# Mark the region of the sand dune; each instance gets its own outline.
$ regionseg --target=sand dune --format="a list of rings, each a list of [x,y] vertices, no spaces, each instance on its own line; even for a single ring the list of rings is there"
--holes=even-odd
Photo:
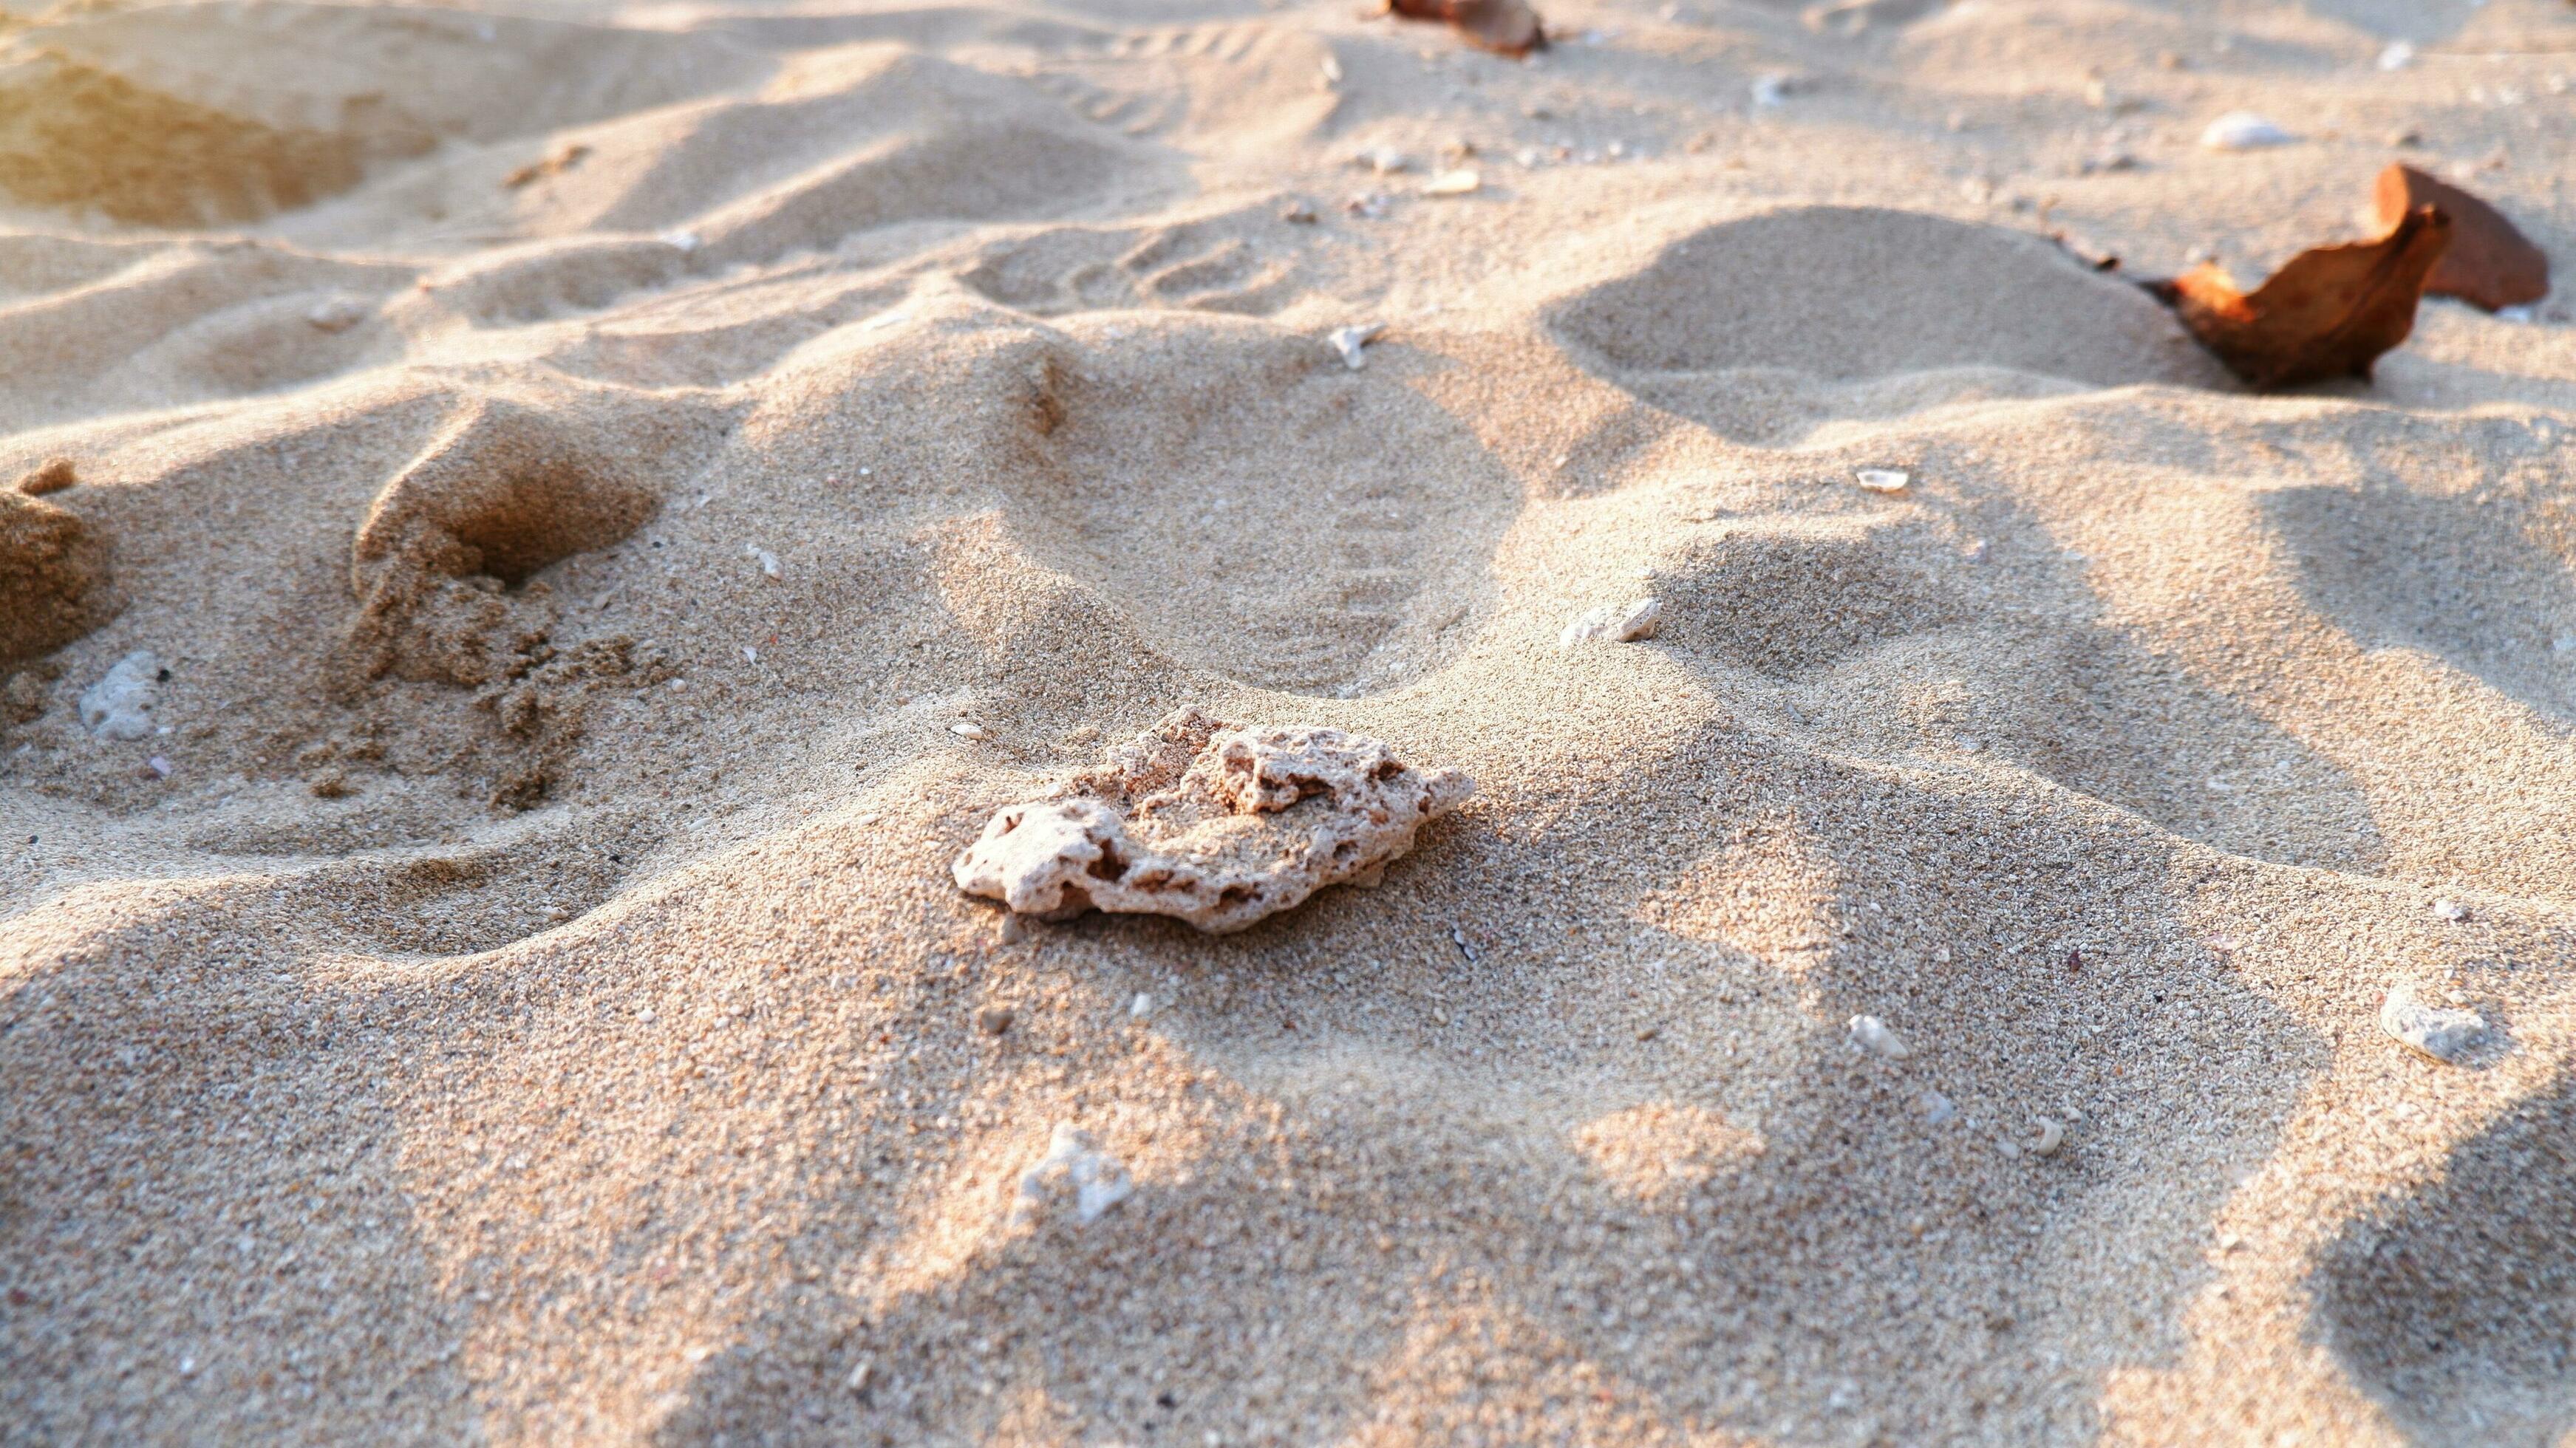
[[[2576,963],[2576,314],[2555,297],[2520,321],[2433,301],[2376,378],[2269,397],[2243,390],[2131,281],[2212,254],[2246,278],[2358,225],[2373,172],[2401,155],[2495,200],[2565,269],[2576,256],[2576,11],[2540,0],[1550,6],[1558,44],[1523,64],[1346,8],[1199,3],[391,6],[225,0],[23,13],[0,38],[1,340],[0,684],[0,1437],[33,1442],[2569,1443],[2576,1371]],[[1151,918],[1007,919],[948,870],[990,816],[1184,705],[1253,724],[1354,730],[1478,787],[1386,872],[1226,937]],[[2394,986],[2483,1024],[2459,1064],[2408,1050],[2378,1024]],[[2196,138],[2231,109],[2271,114],[2296,144],[2220,155]],[[1567,644],[1569,620],[1653,598],[1652,638]],[[1328,334],[1382,323],[1351,368]],[[2093,272],[2053,232],[2125,258]]]

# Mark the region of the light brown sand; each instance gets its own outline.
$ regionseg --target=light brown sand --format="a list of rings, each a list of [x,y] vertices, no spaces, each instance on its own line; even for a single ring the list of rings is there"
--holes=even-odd
[[[2239,392],[2133,287],[2083,272],[2040,237],[2062,227],[2160,274],[2206,247],[2245,278],[2353,227],[2392,157],[2461,177],[2576,267],[2576,10],[2543,0],[1877,1],[1857,36],[1808,27],[1790,0],[1549,3],[1569,42],[1524,65],[1333,5],[524,4],[510,13],[241,1],[23,16],[0,52],[0,477],[70,456],[80,484],[1,513],[0,1439],[100,1443],[2565,1443],[2576,1430],[2576,642],[2576,326],[2564,301],[2520,325],[2438,302],[2377,381],[2270,399]],[[1221,940],[1156,920],[1011,927],[945,873],[990,811],[1184,702],[1240,720],[1363,730],[1482,786],[1386,878]],[[1094,1224],[1009,1209],[1058,1121],[1128,1164],[1136,1191]],[[2458,994],[2499,1029],[2469,1068],[2410,1056],[2373,1023],[2398,981]],[[131,651],[168,667],[154,737],[93,739],[75,700]],[[1655,595],[1667,622],[1651,643],[1557,648],[1576,611]],[[2249,107],[2306,138],[2252,155],[2198,149],[2208,119]],[[1854,1013],[1882,1017],[1915,1054],[1881,1061],[1845,1040]],[[1351,373],[1322,339],[1366,320],[1390,325]],[[1482,173],[1472,196],[1416,194],[1451,165]],[[1902,495],[1855,488],[1856,467],[1911,469]]]

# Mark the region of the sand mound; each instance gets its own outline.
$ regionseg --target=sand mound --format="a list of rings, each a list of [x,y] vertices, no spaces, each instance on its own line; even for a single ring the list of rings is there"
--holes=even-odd
[[[285,130],[138,86],[118,75],[49,54],[0,65],[0,188],[22,204],[96,211],[119,221],[169,227],[192,227],[254,219],[350,188],[361,176],[362,147],[347,137],[317,131]]]
[[[1108,131],[1090,126],[1026,83],[929,58],[901,46],[873,44],[807,56],[779,72],[754,99],[723,101],[647,115],[585,133],[591,155],[529,199],[549,229],[662,232],[687,225],[717,262],[771,257],[798,248],[828,247],[849,233],[908,220],[969,220],[1028,214],[1095,197],[1145,160]]]
[[[16,488],[0,489],[0,672],[59,647],[97,627],[108,610],[106,544],[75,512]]]
[[[2039,238],[1922,215],[1860,208],[1811,207],[1784,210],[1714,226],[1670,245],[1639,274],[1593,288],[1554,313],[1554,330],[1621,373],[1781,368],[1836,380],[1965,367],[2007,368],[2101,386],[2207,380],[2212,369],[2163,309],[2127,283],[2092,274]]]
[[[0,195],[0,422],[15,469],[74,456],[78,486],[1,502],[0,989],[0,1435],[56,1442],[1711,1444],[2540,1442],[2566,1432],[2567,1079],[2576,1055],[2571,313],[2431,308],[2377,381],[2264,397],[2231,386],[2133,286],[2082,270],[2034,234],[2065,225],[2160,273],[2207,248],[2243,275],[2342,228],[2400,126],[2557,255],[2576,231],[2550,161],[2576,143],[2548,88],[2571,12],[2550,0],[2206,6],[1785,1],[1557,15],[1566,43],[1528,64],[1340,7],[1084,0],[1077,7],[455,8],[194,1],[65,10],[11,47],[15,129],[60,192],[136,197],[206,236]],[[1327,889],[1233,934],[1132,914],[1035,923],[963,893],[953,869],[995,816],[1179,710],[1319,731],[1247,743],[1281,800],[1320,740],[1384,739],[1478,784],[1374,889]],[[2410,1051],[2377,1020],[2393,986],[2493,1027],[2463,1065]],[[2252,155],[2201,151],[2202,120],[2257,105],[2314,138]],[[1661,628],[1562,647],[1568,623],[1646,600]],[[1220,815],[1204,782],[1202,827],[1256,833],[1325,803]],[[1328,337],[1376,327],[1354,370]]]

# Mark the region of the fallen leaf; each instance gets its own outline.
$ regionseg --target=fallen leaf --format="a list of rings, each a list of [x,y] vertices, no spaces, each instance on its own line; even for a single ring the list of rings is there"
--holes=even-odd
[[[1407,19],[1438,21],[1451,25],[1474,45],[1509,56],[1524,56],[1546,44],[1540,16],[1522,0],[1387,0],[1388,12]]]
[[[2504,216],[2480,198],[2402,163],[2392,163],[2376,178],[2375,209],[2381,226],[2390,227],[2412,210],[2429,205],[2438,208],[2454,222],[2451,242],[2433,269],[2424,289],[2431,294],[2456,297],[2491,312],[2541,300],[2549,291],[2548,258]]]
[[[2320,247],[2298,254],[2251,293],[2240,292],[2226,271],[2210,262],[2176,279],[2143,284],[2175,311],[2189,332],[2239,376],[2258,389],[2283,388],[2343,375],[2369,377],[2375,359],[2407,338],[2426,279],[2451,239],[2452,223],[2440,209],[2428,205],[2406,213],[2389,234],[2375,241]]]

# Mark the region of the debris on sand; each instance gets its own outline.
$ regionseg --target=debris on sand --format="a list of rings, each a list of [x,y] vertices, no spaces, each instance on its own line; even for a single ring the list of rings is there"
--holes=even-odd
[[[151,737],[155,727],[154,713],[159,701],[158,684],[163,674],[158,659],[149,651],[137,651],[124,656],[107,674],[79,696],[78,709],[82,725],[99,738],[130,741]]]
[[[1868,491],[1886,494],[1902,493],[1910,484],[1910,475],[1906,470],[1879,468],[1859,469],[1854,476],[1858,485]]]
[[[1455,770],[1420,771],[1400,760],[1385,742],[1328,728],[1245,728],[1184,708],[1037,799],[1003,808],[952,866],[952,876],[966,893],[1003,901],[1014,912],[1056,920],[1089,910],[1170,915],[1211,933],[1238,930],[1338,882],[1374,884],[1385,865],[1409,851],[1420,825],[1448,811],[1472,792],[1472,781]]]
[[[1132,1181],[1123,1163],[1099,1150],[1093,1138],[1064,1121],[1054,1125],[1047,1154],[1020,1175],[1013,1217],[1023,1220],[1060,1211],[1069,1201],[1080,1224],[1089,1225],[1133,1194]]]
[[[2211,262],[2172,280],[2144,283],[2151,294],[2171,307],[2189,332],[2239,376],[2258,389],[2289,387],[2347,375],[2368,378],[2378,356],[2403,342],[2410,333],[2426,280],[2448,243],[2454,225],[2444,212],[2428,205],[2406,215],[2389,234],[2375,241],[2320,247],[2299,253],[2252,292],[2241,292],[2224,269]]]
[[[1522,0],[1387,0],[1386,12],[1407,19],[1447,22],[1473,45],[1516,58],[1546,45],[1545,31],[1539,15]]]
[[[2414,211],[2426,206],[2436,207],[2453,222],[2451,240],[2435,263],[2423,289],[2429,294],[2454,297],[2493,313],[2541,301],[2549,292],[2548,257],[2500,212],[2479,197],[2402,163],[2393,163],[2381,172],[2375,184],[2374,212],[2379,225],[2392,230]]]

